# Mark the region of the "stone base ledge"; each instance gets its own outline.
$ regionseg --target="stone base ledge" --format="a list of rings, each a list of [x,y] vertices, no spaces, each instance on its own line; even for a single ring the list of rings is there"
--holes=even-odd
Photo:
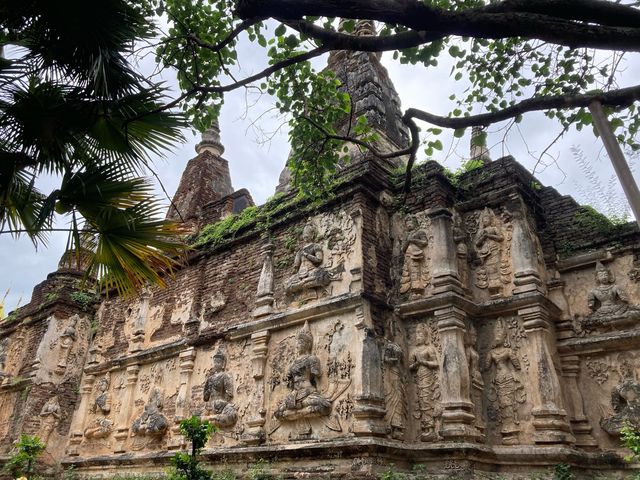
[[[587,452],[564,446],[490,446],[466,442],[408,443],[380,438],[350,438],[330,441],[302,441],[276,445],[247,446],[209,449],[203,450],[202,461],[214,469],[224,467],[239,472],[261,459],[265,460],[275,474],[322,467],[332,469],[332,476],[340,477],[384,472],[393,464],[398,471],[411,471],[412,466],[419,465],[435,472],[441,469],[446,473],[455,464],[467,470],[492,471],[498,468],[501,472],[546,469],[560,463],[571,465],[577,471],[629,472],[633,469],[615,452]],[[73,465],[80,476],[90,477],[112,469],[118,473],[163,472],[168,468],[174,452],[164,451],[144,454],[128,454],[88,457],[68,457],[62,461],[63,468]]]

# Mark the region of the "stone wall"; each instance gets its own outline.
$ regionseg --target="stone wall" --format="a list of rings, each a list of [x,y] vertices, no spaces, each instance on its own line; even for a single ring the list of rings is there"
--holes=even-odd
[[[86,476],[164,471],[172,451],[186,447],[177,425],[181,419],[198,414],[220,427],[205,449],[205,459],[242,473],[260,458],[268,459],[272,472],[288,477],[358,477],[379,475],[392,463],[407,473],[426,469],[431,477],[492,478],[499,473],[510,478],[527,478],[563,462],[585,471],[621,475],[627,470],[618,436],[623,421],[639,424],[640,297],[637,230],[633,226],[617,227],[582,213],[581,207],[543,186],[509,156],[452,179],[434,162],[417,167],[410,193],[384,165],[368,158],[345,169],[329,198],[315,204],[286,195],[229,236],[202,243],[165,289],[148,288],[134,298],[111,297],[102,301],[95,315],[96,332],[90,345],[90,312],[83,314],[61,306],[32,313],[48,294],[39,293],[0,334],[11,344],[29,338],[21,367],[3,367],[12,382],[2,387],[3,416],[0,433],[23,431],[49,435],[49,454]],[[63,332],[74,321],[77,332],[64,369],[60,367]],[[58,391],[60,419],[46,412],[58,408],[51,399],[52,388]],[[8,410],[31,412],[27,422],[5,414]],[[223,198],[201,211],[216,211]],[[31,324],[39,333],[26,333]],[[561,248],[570,239],[573,248]]]

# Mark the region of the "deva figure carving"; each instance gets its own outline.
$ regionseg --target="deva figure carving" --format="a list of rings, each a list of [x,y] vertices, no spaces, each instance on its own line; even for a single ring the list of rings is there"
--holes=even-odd
[[[113,429],[113,422],[108,417],[111,411],[112,403],[111,393],[109,392],[110,382],[108,375],[106,375],[96,383],[97,393],[93,403],[90,408],[90,413],[95,414],[96,417],[90,426],[85,429],[84,434],[85,438],[90,439],[97,439],[109,437]]]
[[[315,227],[308,223],[304,228],[302,234],[303,247],[296,254],[294,261],[294,266],[296,273],[289,278],[285,284],[285,289],[288,294],[293,295],[301,295],[301,300],[306,300],[318,298],[318,289],[325,287],[331,282],[330,278],[330,274],[327,269],[323,267],[324,258],[323,249],[321,245],[315,241],[317,234]]]
[[[469,370],[471,399],[475,408],[475,426],[482,432],[485,427],[483,419],[483,401],[484,381],[481,373],[480,356],[476,348],[477,340],[477,331],[473,325],[469,325],[465,335],[465,351]]]
[[[405,219],[405,226],[408,233],[402,249],[404,256],[404,260],[402,274],[400,282],[400,293],[404,294],[408,293],[410,299],[415,299],[423,296],[430,280],[426,254],[425,251],[428,245],[428,236],[425,230],[420,228],[416,217],[412,215],[408,215]]]
[[[329,415],[331,411],[331,402],[318,391],[318,384],[322,374],[321,362],[317,356],[313,355],[313,338],[308,323],[307,321],[296,336],[298,356],[288,368],[287,377],[287,382],[290,392],[279,403],[274,415],[278,420],[296,420]]]
[[[495,217],[491,209],[485,208],[480,215],[479,222],[479,228],[476,233],[474,242],[480,266],[476,269],[476,287],[483,289],[487,289],[491,296],[501,296],[503,288],[503,268],[502,261],[504,236],[495,224]]]
[[[404,353],[399,345],[391,341],[387,341],[383,349],[383,359],[385,370],[385,385],[386,389],[385,394],[386,414],[385,418],[392,438],[399,439],[404,439],[405,424],[407,417],[407,411],[405,401],[405,387],[402,374],[402,368]]]
[[[158,388],[154,387],[145,406],[142,414],[132,423],[132,436],[149,437],[162,437],[168,429],[168,420],[162,412],[164,405],[162,392]]]
[[[429,329],[426,324],[419,324],[416,329],[415,346],[410,356],[409,369],[414,374],[418,403],[418,407],[413,416],[420,421],[421,431],[420,440],[426,442],[439,440],[440,422],[441,418],[439,372],[440,368],[437,349],[433,344]]]
[[[213,367],[206,379],[203,391],[203,398],[206,403],[206,409],[210,416],[208,419],[215,426],[221,428],[227,428],[235,425],[237,418],[237,414],[236,409],[232,402],[234,394],[233,381],[231,375],[225,371],[226,365],[226,355],[222,345],[213,356]]]
[[[4,337],[0,342],[0,383],[4,376],[6,376],[5,370],[7,361],[8,353],[9,337]]]
[[[76,327],[79,317],[75,314],[70,320],[70,322],[63,332],[60,337],[60,347],[58,363],[56,369],[56,373],[61,374],[66,370],[70,354],[73,346],[76,340]]]
[[[615,277],[612,271],[597,261],[595,272],[596,287],[588,294],[588,305],[592,313],[585,318],[582,323],[583,329],[589,330],[595,327],[605,325],[609,322],[616,320],[635,320],[640,319],[640,309],[629,305],[629,300],[626,294],[615,282]]]
[[[618,369],[621,379],[621,383],[615,387],[611,394],[611,406],[613,410],[613,415],[601,419],[600,426],[609,434],[618,438],[623,427],[628,424],[636,429],[640,429],[640,384],[637,380],[635,369],[638,360],[627,354],[620,354],[618,360]]]
[[[40,425],[39,436],[43,443],[46,445],[51,435],[58,425],[61,418],[61,408],[59,402],[58,397],[54,396],[45,403],[40,412]]]
[[[519,443],[520,421],[518,411],[519,405],[525,402],[526,396],[522,383],[518,379],[517,372],[521,370],[521,363],[516,353],[510,346],[506,329],[503,319],[499,318],[496,322],[493,347],[485,358],[484,370],[492,372],[492,379],[488,394],[489,400],[493,403],[495,412],[501,424],[502,445],[513,445]]]

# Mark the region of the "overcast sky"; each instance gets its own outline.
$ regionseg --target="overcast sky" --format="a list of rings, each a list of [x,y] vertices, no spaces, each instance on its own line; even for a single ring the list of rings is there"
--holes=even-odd
[[[245,91],[237,91],[227,95],[220,120],[222,142],[226,149],[224,156],[229,162],[234,189],[248,188],[257,204],[262,204],[273,192],[289,151],[286,129],[281,119],[274,118],[269,112],[272,105],[272,99],[247,97]],[[613,171],[599,141],[589,129],[580,132],[570,131],[547,152],[558,162],[547,159],[537,166],[536,174],[542,184],[553,186],[562,193],[573,195],[583,203],[589,203],[608,214],[622,212],[628,207],[613,176]],[[66,244],[66,234],[53,235],[47,248],[41,246],[36,250],[26,238],[15,240],[6,235],[0,235],[0,301],[9,288],[5,312],[29,302],[32,288],[55,269]],[[441,61],[440,68],[427,70],[422,67],[402,65],[392,61],[390,55],[385,54],[382,60],[400,96],[403,108],[411,106],[424,109],[432,113],[447,114],[452,107],[448,97],[454,91],[461,91],[463,87],[449,78],[450,66]],[[517,128],[513,129],[504,142],[502,124],[489,129],[488,141],[491,157],[495,159],[510,153],[532,172],[540,154],[561,131],[559,124],[539,114],[528,114]],[[200,136],[188,131],[186,144],[178,146],[163,159],[156,159],[155,169],[168,193],[173,196],[187,161],[195,155],[194,148]],[[468,154],[469,136],[454,141],[450,134],[445,139],[443,152],[437,152],[434,158],[450,169],[456,169]],[[264,66],[251,47],[240,48],[241,67],[246,74],[254,73]],[[627,59],[620,86],[627,86],[640,77],[640,61],[637,56]],[[576,162],[576,148],[581,151],[592,172],[587,171]],[[141,68],[152,71],[151,59],[141,62]],[[45,182],[40,186],[45,192],[53,186],[53,182]],[[593,181],[594,174],[598,178],[599,188]],[[630,162],[635,174],[635,158]],[[317,66],[321,66],[327,59],[320,59]],[[167,81],[174,83],[169,74]]]

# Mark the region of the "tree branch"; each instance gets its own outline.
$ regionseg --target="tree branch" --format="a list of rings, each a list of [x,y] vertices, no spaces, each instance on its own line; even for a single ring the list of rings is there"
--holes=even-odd
[[[457,129],[475,126],[487,126],[528,112],[555,109],[570,109],[586,107],[594,100],[599,100],[602,105],[612,107],[622,107],[630,105],[636,101],[640,100],[640,86],[635,86],[602,93],[551,96],[530,98],[499,111],[463,117],[455,118],[436,115],[414,108],[408,108],[404,117],[415,118],[440,127]]]

